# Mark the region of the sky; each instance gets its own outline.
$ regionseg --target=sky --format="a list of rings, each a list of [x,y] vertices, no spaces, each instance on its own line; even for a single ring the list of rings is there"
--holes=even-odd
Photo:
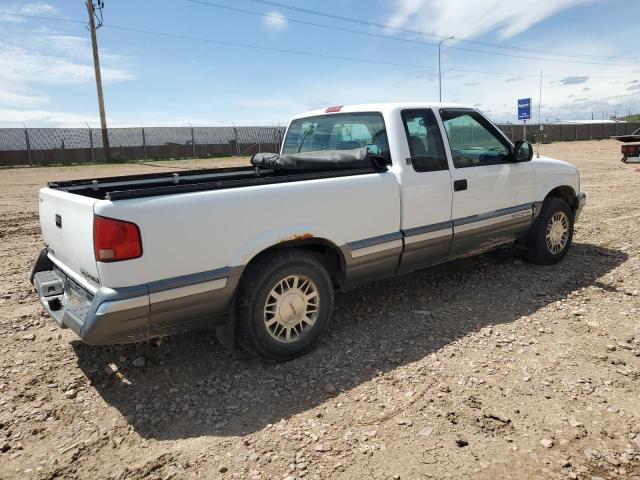
[[[441,60],[443,101],[476,106],[496,121],[516,121],[517,98],[533,97],[534,121],[537,117],[541,68],[542,72],[541,121],[572,120],[640,112],[640,25],[640,2],[635,0],[346,0],[127,0],[107,0],[98,36],[108,122],[110,126],[169,125],[284,125],[292,115],[311,109],[334,105],[390,101],[438,101],[438,41],[454,35],[443,43]],[[0,126],[61,127],[100,126],[86,7],[83,0],[35,1],[0,0]]]

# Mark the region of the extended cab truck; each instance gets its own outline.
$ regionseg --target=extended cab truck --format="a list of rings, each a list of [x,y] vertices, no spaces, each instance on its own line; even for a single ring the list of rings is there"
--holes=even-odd
[[[60,326],[71,328],[85,343],[98,344],[131,342],[197,328],[217,327],[219,336],[227,345],[235,337],[252,352],[267,359],[286,360],[309,351],[332,314],[334,289],[347,289],[359,284],[489,250],[503,244],[520,242],[532,261],[549,265],[561,260],[571,245],[574,224],[585,202],[576,167],[562,161],[542,157],[534,159],[530,143],[512,142],[478,110],[458,105],[418,103],[335,106],[298,115],[289,124],[280,156],[254,158],[252,167],[142,175],[50,183],[39,195],[41,228],[46,246],[36,261],[32,276],[42,304]]]

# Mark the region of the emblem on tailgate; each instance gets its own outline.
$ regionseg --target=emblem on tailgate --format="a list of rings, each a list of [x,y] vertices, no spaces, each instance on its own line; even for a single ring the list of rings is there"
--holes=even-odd
[[[61,215],[57,214],[55,214],[55,223],[57,227],[61,229],[62,227],[62,220]]]

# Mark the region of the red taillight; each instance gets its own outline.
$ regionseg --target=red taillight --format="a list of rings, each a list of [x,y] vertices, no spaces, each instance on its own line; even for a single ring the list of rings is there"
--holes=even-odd
[[[340,112],[343,106],[344,105],[340,105],[338,106],[331,106],[327,108],[326,107],[325,113],[333,113]]]
[[[140,232],[138,226],[131,222],[98,216],[94,216],[94,244],[95,260],[102,262],[109,262],[125,260],[137,258],[142,255],[142,246]]]
[[[626,155],[631,156],[637,151],[640,150],[640,146],[636,145],[623,145],[622,148],[622,153]]]

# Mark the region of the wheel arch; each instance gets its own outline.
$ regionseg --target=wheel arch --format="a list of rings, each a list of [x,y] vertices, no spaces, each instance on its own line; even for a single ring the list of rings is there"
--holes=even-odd
[[[334,288],[339,288],[342,284],[344,280],[346,271],[346,261],[343,252],[335,243],[328,239],[321,237],[317,237],[310,235],[298,236],[300,237],[282,241],[264,248],[253,255],[245,267],[239,281],[241,282],[245,274],[252,265],[265,255],[277,251],[289,249],[297,249],[312,252],[321,257],[321,261],[331,279]]]
[[[577,194],[573,187],[569,185],[561,185],[563,186],[558,186],[550,190],[544,198],[545,202],[549,198],[558,198],[565,201],[571,208],[575,212],[579,205]]]

